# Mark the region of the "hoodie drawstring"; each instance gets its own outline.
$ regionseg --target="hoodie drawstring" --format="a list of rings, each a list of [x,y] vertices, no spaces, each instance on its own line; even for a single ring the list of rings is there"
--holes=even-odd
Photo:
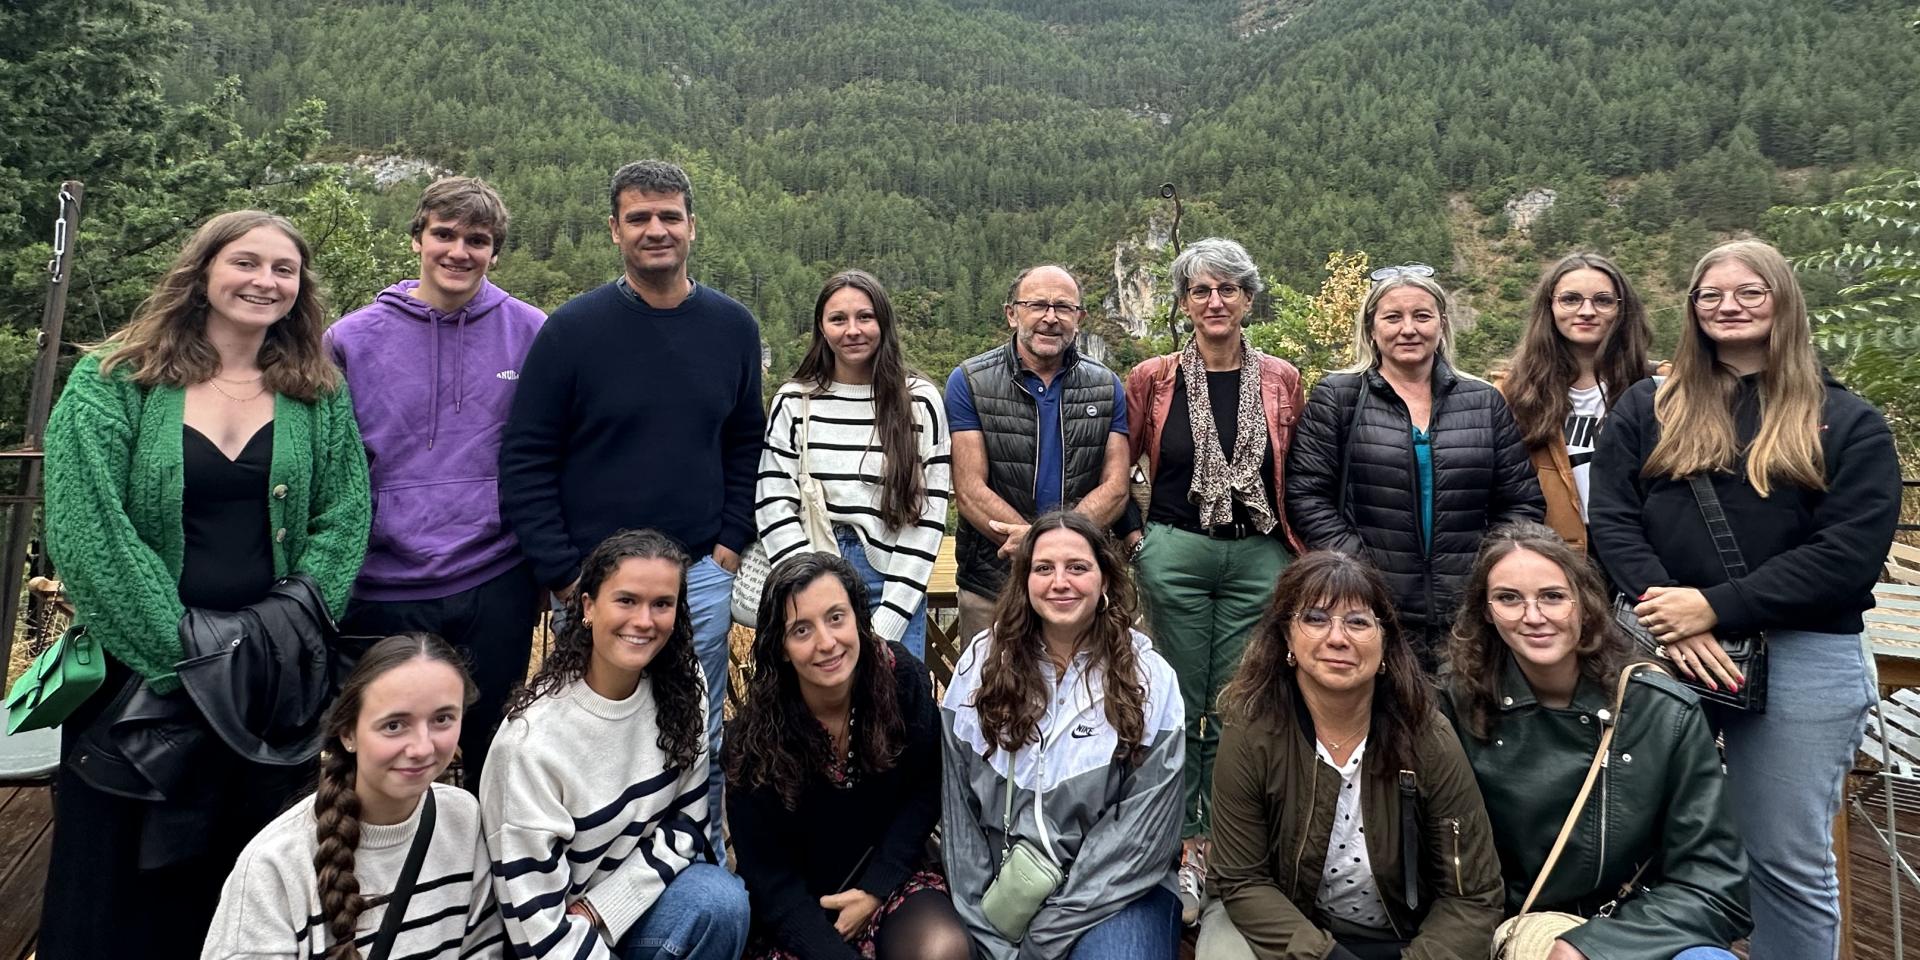
[[[432,368],[429,393],[430,397],[430,411],[428,445],[429,450],[433,449],[437,435],[439,408],[439,395],[438,386],[440,379],[440,324],[430,314],[428,322],[432,332],[430,339],[430,359]]]

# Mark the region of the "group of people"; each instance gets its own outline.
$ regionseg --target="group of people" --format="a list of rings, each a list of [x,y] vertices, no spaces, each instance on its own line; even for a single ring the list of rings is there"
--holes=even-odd
[[[108,654],[108,681],[65,721],[40,956],[329,957],[1173,958],[1185,921],[1203,958],[1486,958],[1503,917],[1543,909],[1586,917],[1543,948],[1551,960],[1719,957],[1749,933],[1754,958],[1833,957],[1840,933],[1830,825],[1874,695],[1860,623],[1898,514],[1898,465],[1884,419],[1820,370],[1797,280],[1775,249],[1753,240],[1716,247],[1695,269],[1677,352],[1656,371],[1643,302],[1606,257],[1576,253],[1545,273],[1521,342],[1494,385],[1451,364],[1455,310],[1429,266],[1378,269],[1354,325],[1355,364],[1304,389],[1298,369],[1252,345],[1244,326],[1264,284],[1246,249],[1217,237],[1189,245],[1171,265],[1172,292],[1193,331],[1183,348],[1119,375],[1078,351],[1082,290],[1065,267],[1030,267],[1007,290],[1008,342],[960,364],[941,388],[908,368],[885,287],[858,269],[825,282],[800,367],[764,407],[759,330],[747,308],[689,276],[694,187],[676,165],[643,160],[613,175],[608,227],[625,269],[546,317],[486,279],[507,238],[507,207],[484,181],[456,176],[429,185],[410,228],[421,271],[327,327],[309,247],[291,222],[257,210],[223,214],[200,228],[129,324],[77,363],[46,431],[47,543],[78,617]],[[302,584],[327,608],[312,620],[338,658],[338,692],[301,760],[234,749],[218,724],[155,749],[137,734],[155,709],[182,710],[183,636],[210,612],[281,625]],[[926,668],[926,587],[954,506],[961,653],[943,693]],[[1713,706],[1692,691],[1748,684],[1720,640],[1765,631],[1770,662],[1764,713]],[[747,548],[765,555],[741,681],[730,685],[728,635]],[[1734,530],[1735,569],[1702,514],[1703,485]],[[548,607],[555,639],[529,678],[532,633]],[[1635,647],[1620,619],[1655,638],[1657,657]]]

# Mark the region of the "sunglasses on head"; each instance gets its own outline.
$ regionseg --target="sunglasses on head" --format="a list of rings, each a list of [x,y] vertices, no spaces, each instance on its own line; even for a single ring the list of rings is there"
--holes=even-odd
[[[1432,266],[1421,263],[1411,263],[1398,266],[1387,266],[1376,269],[1369,274],[1370,280],[1378,282],[1398,277],[1412,277],[1427,278],[1435,275],[1435,270]]]

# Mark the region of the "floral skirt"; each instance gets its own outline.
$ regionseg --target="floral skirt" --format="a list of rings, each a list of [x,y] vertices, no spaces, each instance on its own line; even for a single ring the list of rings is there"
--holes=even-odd
[[[899,908],[912,895],[928,890],[936,890],[943,893],[950,892],[944,876],[931,871],[923,870],[914,873],[898,888],[889,895],[869,919],[864,929],[850,941],[849,945],[862,960],[875,960],[877,934],[885,919]],[[801,960],[795,954],[777,945],[765,930],[756,930],[744,955],[744,960]]]

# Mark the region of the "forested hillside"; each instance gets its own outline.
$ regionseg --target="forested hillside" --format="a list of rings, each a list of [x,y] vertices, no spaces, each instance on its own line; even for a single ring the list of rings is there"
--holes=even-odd
[[[1827,201],[1843,185],[1920,158],[1920,40],[1905,29],[1913,4],[1891,0],[729,0],[308,0],[181,0],[163,12],[145,0],[80,0],[81,16],[97,33],[88,101],[102,130],[146,124],[173,132],[117,161],[83,138],[15,136],[12,120],[63,116],[41,88],[0,75],[24,100],[0,108],[0,250],[16,250],[1,297],[16,327],[33,323],[52,179],[89,175],[91,244],[73,295],[88,334],[117,325],[178,235],[217,206],[254,201],[293,211],[321,240],[337,306],[350,307],[410,267],[402,235],[419,181],[384,191],[339,162],[364,154],[403,156],[494,180],[514,211],[513,237],[496,279],[547,308],[616,272],[605,230],[607,175],[623,161],[651,155],[679,159],[694,173],[700,229],[694,273],[745,301],[760,314],[778,373],[790,369],[820,280],[843,265],[871,268],[899,293],[915,362],[937,372],[998,336],[997,306],[1015,269],[1038,260],[1064,260],[1087,277],[1089,302],[1109,300],[1118,244],[1138,243],[1167,222],[1158,184],[1174,180],[1185,198],[1184,238],[1223,233],[1246,242],[1275,282],[1311,293],[1331,252],[1364,249],[1374,261],[1435,263],[1483,324],[1469,343],[1479,363],[1506,349],[1518,304],[1543,261],[1574,245],[1609,249],[1650,286],[1670,325],[1686,265],[1724,232],[1767,229],[1802,247],[1839,238],[1834,224],[1765,219],[1774,203]],[[43,0],[0,9],[0,47],[12,58],[59,44]],[[1505,201],[1537,187],[1559,195],[1528,235],[1508,231]],[[1111,321],[1095,320],[1122,362],[1141,351]],[[1303,298],[1278,290],[1261,315],[1286,319]],[[1139,253],[1145,270],[1163,269],[1168,250]]]

